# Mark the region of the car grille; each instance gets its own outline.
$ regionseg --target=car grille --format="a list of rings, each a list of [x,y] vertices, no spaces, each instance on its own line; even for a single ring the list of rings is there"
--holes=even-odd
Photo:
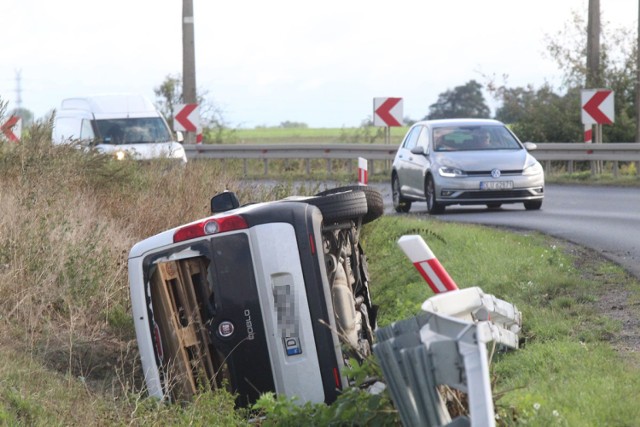
[[[491,177],[491,172],[490,170],[488,171],[465,171],[468,177],[469,176],[480,177],[484,176]],[[510,175],[522,175],[523,171],[524,170],[501,170],[501,176]]]
[[[532,193],[527,190],[513,190],[509,191],[468,191],[463,193],[455,199],[475,200],[473,199],[501,199],[516,198],[531,197]]]

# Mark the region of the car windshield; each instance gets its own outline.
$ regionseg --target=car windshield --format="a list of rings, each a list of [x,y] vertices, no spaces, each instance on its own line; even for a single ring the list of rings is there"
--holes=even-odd
[[[521,146],[511,132],[503,126],[489,125],[472,125],[468,126],[455,126],[437,127],[433,129],[434,150],[438,152],[451,151],[494,150],[512,150],[521,149]]]
[[[132,144],[162,142],[167,142],[171,141],[171,135],[163,120],[159,117],[148,117],[146,118],[131,118],[113,119],[97,120],[97,126],[99,135],[103,143],[108,144]]]

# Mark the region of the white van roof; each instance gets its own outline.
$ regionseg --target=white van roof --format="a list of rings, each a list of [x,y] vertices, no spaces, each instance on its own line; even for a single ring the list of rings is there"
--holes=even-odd
[[[63,100],[61,106],[61,110],[81,110],[93,113],[96,119],[105,118],[110,118],[118,116],[131,117],[156,116],[159,114],[151,101],[142,95],[138,94],[101,94],[81,97],[69,98]]]

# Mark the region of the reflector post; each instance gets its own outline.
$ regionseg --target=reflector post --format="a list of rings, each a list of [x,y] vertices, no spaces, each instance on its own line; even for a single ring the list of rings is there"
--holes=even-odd
[[[367,185],[368,183],[368,164],[367,159],[360,157],[358,159],[358,181],[359,185]]]
[[[433,291],[436,294],[459,289],[456,284],[435,256],[425,241],[418,235],[407,235],[400,238],[397,243]]]

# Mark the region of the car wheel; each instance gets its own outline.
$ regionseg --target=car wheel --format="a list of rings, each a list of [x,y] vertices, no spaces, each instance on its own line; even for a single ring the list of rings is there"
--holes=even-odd
[[[541,208],[542,202],[541,200],[535,200],[533,201],[528,201],[524,202],[524,206],[526,210],[538,210]]]
[[[487,203],[487,208],[492,209],[497,209],[501,207],[502,205],[502,203]]]
[[[402,196],[400,189],[400,185],[398,177],[395,174],[392,179],[392,193],[393,205],[396,212],[401,213],[408,213],[411,207],[411,202],[404,198]]]
[[[439,214],[444,212],[445,206],[441,204],[436,201],[436,195],[435,184],[433,179],[431,175],[428,175],[426,179],[425,190],[425,194],[427,205],[428,212],[431,214]]]
[[[358,185],[351,185],[349,186],[345,186],[323,191],[316,194],[318,196],[325,196],[333,194],[351,191],[357,192],[358,191],[362,191],[365,195],[367,206],[367,212],[363,217],[362,223],[365,224],[370,222],[382,216],[384,211],[384,207],[382,195],[375,189],[370,187]]]
[[[310,197],[302,201],[320,208],[325,222],[337,222],[345,220],[355,219],[366,215],[368,211],[366,196],[363,191],[348,191],[322,196]]]

